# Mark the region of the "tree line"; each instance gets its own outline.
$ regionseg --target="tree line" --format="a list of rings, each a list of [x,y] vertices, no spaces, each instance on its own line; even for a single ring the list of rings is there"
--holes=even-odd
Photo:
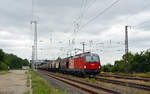
[[[11,69],[21,69],[23,65],[24,66],[29,66],[29,61],[27,59],[23,59],[13,54],[9,54],[2,51],[4,50],[0,49],[0,70],[8,70],[8,68]]]
[[[114,64],[114,65],[109,64],[102,66],[102,71],[107,72],[115,72],[130,73],[141,73],[150,72],[150,51],[148,50],[144,51],[141,51],[143,52],[132,54],[130,51],[128,54],[128,63],[125,63],[125,56],[127,55],[123,55],[121,60],[116,60]]]

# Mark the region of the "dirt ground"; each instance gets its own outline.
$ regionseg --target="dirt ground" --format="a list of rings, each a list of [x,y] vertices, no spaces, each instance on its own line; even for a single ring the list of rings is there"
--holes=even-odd
[[[27,78],[25,74],[25,70],[11,70],[10,73],[2,75],[0,75],[0,94],[22,94],[27,91],[28,91],[28,87],[27,89],[26,84]]]

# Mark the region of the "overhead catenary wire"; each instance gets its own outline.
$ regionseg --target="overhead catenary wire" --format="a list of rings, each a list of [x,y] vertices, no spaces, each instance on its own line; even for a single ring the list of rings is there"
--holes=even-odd
[[[97,15],[91,19],[85,24],[79,29],[81,30],[82,29],[90,23],[96,19],[100,16],[102,15],[116,4],[121,0],[117,0],[111,4],[103,10]]]
[[[69,40],[71,40],[71,39],[72,38],[72,40],[75,38],[73,36],[73,39],[72,36],[74,35],[76,31],[79,31],[77,30],[76,30],[79,26],[83,17],[81,16],[85,13],[83,13],[84,11],[83,10],[85,9],[88,2],[88,0],[81,0],[81,2],[80,9],[78,10],[80,10],[78,15],[76,19],[72,21],[71,25],[72,24],[74,28],[72,33],[70,35],[71,37],[70,39]],[[66,31],[70,28],[70,24],[68,28],[68,26],[67,25],[67,29],[63,30]],[[68,37],[66,37],[67,38],[68,40]],[[65,36],[65,35],[64,34],[64,36]]]
[[[143,27],[143,25],[150,22],[150,20],[147,20],[143,22],[134,26],[134,27],[138,28],[136,27]]]
[[[148,5],[142,8],[141,11],[149,7],[150,7],[150,4],[148,4]],[[134,15],[130,16],[128,16],[127,19],[129,19],[131,17],[136,16]]]
[[[82,9],[81,7],[81,13],[78,18],[81,20],[83,19],[86,14],[89,8],[90,9],[94,4],[94,2],[95,4],[97,0],[92,0],[92,2],[91,3],[86,0],[86,3]]]
[[[87,0],[82,0],[81,9],[80,8],[80,13],[77,19],[73,22],[75,29],[73,34],[76,32],[78,32],[80,27],[81,27],[83,20],[86,16],[89,9],[95,4],[97,0],[89,0],[92,2],[90,2]]]
[[[147,8],[147,6],[143,8],[143,9]],[[149,22],[147,21],[145,22],[143,22],[145,23]],[[129,15],[128,17],[130,17]],[[142,23],[142,24],[143,24],[143,23]]]
[[[74,45],[77,38],[76,35],[79,30],[80,27],[82,23],[83,18],[85,17],[86,13],[88,10],[89,8],[90,10],[90,7],[98,0],[93,0],[92,2],[88,2],[88,0],[82,0],[82,1],[79,17],[78,15],[78,20],[77,18],[75,22],[74,20],[74,30],[72,34],[73,38],[72,39]]]
[[[118,22],[121,22],[124,21],[124,20],[127,21],[129,18],[136,16],[136,15],[128,15],[128,16],[126,16],[125,18],[120,19]],[[150,7],[150,4],[148,4],[138,11],[143,11],[145,9]],[[144,24],[147,23],[148,21],[145,21],[141,23],[134,26],[134,27],[137,27],[140,26],[141,24]],[[138,13],[138,12],[135,12]],[[149,20],[150,21],[150,20]]]
[[[73,23],[74,29],[71,35],[72,36],[76,34],[76,32],[78,32],[80,27],[81,27],[82,22],[86,14],[86,13],[88,10],[89,9],[94,5],[94,2],[95,4],[97,0],[91,0],[93,1],[89,3],[88,0],[82,0],[80,10],[79,17],[78,15],[77,20],[76,18],[74,22],[73,20]]]
[[[83,20],[84,16],[82,15],[86,15],[84,13],[93,5],[91,4],[90,6],[86,7],[87,5],[86,6],[87,2],[86,1],[88,0],[84,1],[86,0],[82,0],[81,9],[82,7],[81,11],[82,9],[80,16],[79,14],[79,19],[77,19],[74,23],[75,29],[79,29],[81,28],[81,21]],[[90,23],[98,17],[102,15],[104,13],[109,9],[113,7],[114,5],[120,1],[121,0],[117,0],[111,4],[101,12],[93,18],[88,22],[85,24],[83,25],[88,25]],[[75,35],[76,31],[75,33],[76,30],[74,30],[72,34]],[[72,41],[76,39],[74,38],[73,38]],[[95,1],[96,1],[97,0],[95,0]],[[93,3],[94,5],[94,2]],[[86,9],[87,9],[87,10],[86,11]],[[84,11],[83,12],[83,10],[84,10]],[[77,20],[78,20],[78,21],[77,22]],[[78,31],[79,30],[77,30],[77,31]]]
[[[86,9],[88,2],[87,0],[82,0],[81,8],[80,9],[80,13],[78,17],[74,22],[73,25],[74,23],[74,29],[75,27],[74,32],[74,33],[78,31],[82,22],[83,18],[84,18]]]
[[[93,2],[91,2],[91,3],[88,7],[87,5],[87,10],[93,6],[96,2],[98,0],[93,0]]]
[[[77,24],[76,22],[76,28],[75,26],[76,30],[74,30],[78,32],[79,31],[81,26],[82,26],[83,20],[86,16],[89,9],[95,4],[97,0],[89,0],[92,2],[88,2],[88,0],[86,2],[86,6],[85,4],[83,9],[80,10],[82,10],[80,16],[79,14],[77,21],[76,19]],[[83,1],[84,1],[85,0],[83,0]],[[79,21],[78,22],[78,20],[79,20]]]
[[[76,35],[76,31],[77,33],[79,29],[82,22],[82,20],[84,17],[84,12],[86,11],[86,7],[87,7],[88,0],[82,0],[81,4],[80,11],[78,18],[74,21],[73,22],[74,29],[71,35],[73,37],[69,40],[71,40],[70,44],[69,48],[70,46],[70,51],[71,51],[74,49],[75,45],[76,42],[75,42],[77,38]],[[74,45],[74,46],[73,47],[73,45]],[[70,52],[70,53],[71,53],[72,52]]]

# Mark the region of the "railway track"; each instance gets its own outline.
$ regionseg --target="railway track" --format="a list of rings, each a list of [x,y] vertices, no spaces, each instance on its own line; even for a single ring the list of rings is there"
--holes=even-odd
[[[150,91],[150,85],[146,85],[138,84],[130,82],[119,81],[117,80],[113,80],[105,78],[96,77],[95,79],[102,82],[110,83],[118,85],[131,87],[134,88],[142,89],[148,91]]]
[[[136,77],[127,76],[115,75],[104,74],[100,74],[99,76],[108,77],[112,77],[124,79],[134,80],[138,80],[147,82],[150,81],[150,78],[146,78]]]
[[[43,71],[39,71],[39,72],[44,74],[47,75],[47,76],[60,81],[67,84],[79,89],[90,94],[123,94],[123,93],[117,90],[116,90],[109,88],[108,88],[94,84],[79,80],[71,78],[70,78],[63,76],[57,75],[53,73]]]
[[[117,75],[122,76],[135,77],[137,76],[125,74],[120,74],[114,73],[111,75]],[[149,78],[150,80],[150,77],[146,76],[139,76],[137,77],[145,78]],[[105,73],[103,74],[107,74],[109,73]]]

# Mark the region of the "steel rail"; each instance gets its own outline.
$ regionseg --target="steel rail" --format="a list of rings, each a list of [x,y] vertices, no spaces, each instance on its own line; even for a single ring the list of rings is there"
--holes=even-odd
[[[136,88],[145,90],[150,91],[150,86],[148,85],[136,84],[137,83],[127,82],[115,80],[112,80],[105,78],[96,77],[95,79],[102,82],[115,84],[118,85],[126,86]]]
[[[99,74],[98,76],[108,77],[112,77],[124,79],[134,80],[138,80],[147,82],[150,81],[150,79],[146,78],[136,77],[127,76],[115,75],[103,74]]]
[[[42,71],[42,73],[46,74],[46,75],[55,79],[63,82],[70,85],[75,87],[78,88],[79,88],[84,91],[94,94],[100,94],[96,92],[91,90],[90,88],[84,87],[79,86],[68,82],[66,81],[65,81],[66,80],[67,80],[77,83],[88,86],[89,87],[96,88],[94,89],[99,89],[105,92],[107,92],[113,94],[122,94],[122,92],[112,89],[104,87],[101,87],[101,86],[90,83],[83,81],[71,78],[70,78],[63,76],[57,75],[53,73]],[[65,80],[62,80],[64,79],[65,79]]]

